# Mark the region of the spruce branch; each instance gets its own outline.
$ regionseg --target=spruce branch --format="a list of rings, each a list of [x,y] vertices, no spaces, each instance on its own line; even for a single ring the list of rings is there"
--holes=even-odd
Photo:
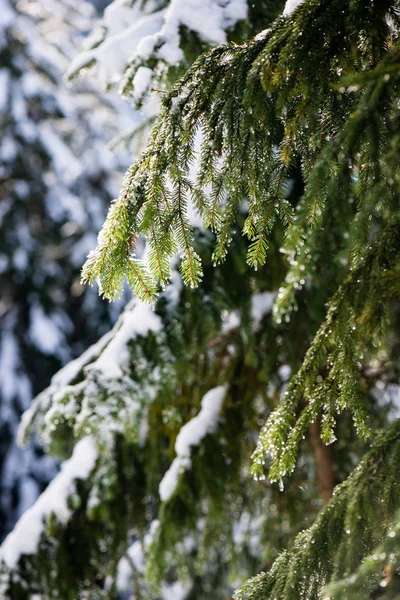
[[[358,435],[365,438],[370,436],[363,399],[364,391],[361,383],[359,361],[368,355],[368,349],[372,342],[376,345],[384,335],[392,301],[399,293],[398,271],[400,256],[400,226],[396,223],[389,226],[377,235],[358,266],[350,272],[345,281],[329,303],[326,319],[315,336],[298,373],[292,378],[278,408],[271,414],[261,432],[256,450],[253,455],[252,473],[256,478],[263,477],[263,465],[267,455],[271,460],[269,474],[272,481],[280,480],[294,469],[298,448],[309,426],[318,419],[322,421],[321,436],[326,445],[335,441],[335,416],[346,410],[351,411]],[[299,409],[301,401],[306,403],[304,409]]]
[[[100,237],[98,249],[89,258],[83,273],[83,281],[100,280],[104,296],[111,298],[117,296],[129,271],[128,246],[130,235],[146,235],[151,247],[149,273],[164,286],[170,273],[167,263],[176,246],[170,240],[165,244],[165,225],[183,254],[182,271],[186,283],[195,287],[201,279],[201,263],[192,245],[193,232],[188,219],[188,202],[193,202],[206,225],[218,233],[213,262],[225,261],[239,204],[248,197],[250,215],[243,232],[250,237],[249,263],[255,267],[264,264],[270,235],[278,215],[292,247],[316,228],[338,193],[351,201],[358,173],[363,173],[363,164],[370,164],[375,178],[390,177],[397,182],[393,161],[385,161],[386,145],[381,143],[394,125],[397,112],[395,101],[398,85],[396,37],[388,24],[388,19],[399,19],[392,3],[387,1],[365,7],[363,31],[355,26],[359,21],[359,3],[308,0],[290,17],[276,20],[270,29],[246,44],[220,46],[201,56],[162,100],[162,109],[142,158],[128,171],[119,201],[112,208]],[[287,179],[299,160],[304,166],[304,209],[296,216],[286,197]],[[364,220],[370,203],[361,197],[358,206],[360,227],[370,230],[372,225]],[[194,183],[187,174],[198,158],[198,175]],[[170,198],[169,221],[163,217],[163,200]],[[382,206],[393,200],[392,189],[387,189],[381,202]],[[197,132],[201,130],[200,151],[194,151]],[[144,220],[139,219],[146,204],[152,205]],[[324,64],[322,77],[314,76]],[[363,190],[361,174],[358,194]],[[374,59],[371,63],[372,36]]]
[[[393,519],[385,529],[380,543],[365,557],[357,570],[349,576],[334,582],[326,587],[326,600],[355,600],[366,594],[373,598],[375,594],[382,600],[389,600],[396,597],[399,585],[398,565],[397,565],[400,548],[399,544],[400,534],[400,514],[398,510]]]
[[[400,420],[396,420],[391,426],[389,430],[381,435],[373,447],[345,482],[336,488],[332,499],[321,512],[313,525],[298,535],[291,550],[282,552],[268,573],[261,573],[248,581],[235,593],[235,600],[260,600],[278,598],[282,600],[320,600],[328,583],[351,575],[359,566],[366,555],[371,551],[382,535],[382,531],[391,531],[391,517],[399,507],[399,486],[397,469],[400,453]],[[374,570],[375,582],[380,577],[376,565]],[[369,568],[362,567],[360,573],[364,574]],[[357,549],[353,548],[355,538],[357,542]]]

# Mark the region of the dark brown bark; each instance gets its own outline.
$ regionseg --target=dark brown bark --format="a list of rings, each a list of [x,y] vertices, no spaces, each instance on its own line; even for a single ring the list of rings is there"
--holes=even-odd
[[[320,490],[321,498],[324,505],[328,503],[332,496],[336,481],[336,476],[335,472],[331,446],[325,445],[321,439],[320,435],[321,431],[320,424],[318,421],[310,424],[310,438],[315,460],[316,473],[318,486]]]

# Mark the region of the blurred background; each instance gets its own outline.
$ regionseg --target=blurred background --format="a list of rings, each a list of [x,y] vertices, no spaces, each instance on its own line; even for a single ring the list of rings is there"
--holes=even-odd
[[[58,469],[58,465],[33,441],[23,450],[18,447],[16,437],[21,414],[29,407],[33,397],[47,386],[53,374],[63,365],[80,354],[114,323],[126,301],[110,304],[100,299],[97,290],[80,285],[80,270],[87,254],[96,244],[96,236],[102,224],[111,200],[117,194],[123,171],[132,159],[131,152],[121,144],[113,144],[113,140],[136,123],[139,116],[115,94],[104,96],[84,78],[71,85],[64,83],[63,76],[71,60],[80,50],[95,21],[108,4],[107,0],[0,0],[0,397],[0,540],[4,538],[20,515],[32,504]]]

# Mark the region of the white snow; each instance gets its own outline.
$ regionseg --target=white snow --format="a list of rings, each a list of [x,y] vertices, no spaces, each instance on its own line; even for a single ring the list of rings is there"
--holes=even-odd
[[[288,365],[283,365],[278,369],[278,373],[280,377],[284,382],[288,381],[291,375],[291,367]]]
[[[90,347],[79,357],[68,364],[53,376],[51,383],[52,389],[61,388],[70,384],[86,366],[102,372],[105,378],[120,378],[123,374],[122,369],[129,364],[129,351],[126,344],[138,335],[146,335],[151,331],[155,332],[160,331],[162,326],[160,317],[154,313],[150,305],[139,303],[133,303],[126,308],[113,330],[104,335],[99,341]]]
[[[173,310],[177,308],[183,287],[183,282],[180,273],[173,267],[170,282],[166,287],[163,293],[169,308]],[[175,261],[176,263],[179,261]]]
[[[112,80],[117,74],[120,75],[124,72],[128,64],[138,50],[138,47],[143,41],[156,34],[162,24],[162,14],[156,13],[157,14],[143,16],[141,19],[110,38],[107,38],[103,44],[98,47],[92,55],[98,63],[108,79]]]
[[[57,520],[64,524],[68,522],[72,511],[68,506],[68,499],[75,490],[75,480],[80,479],[86,479],[94,468],[98,454],[96,445],[92,437],[85,437],[76,444],[71,458],[63,464],[60,472],[50,484],[33,506],[24,513],[12,532],[8,535],[0,548],[0,559],[11,569],[15,569],[21,556],[25,554],[33,554],[37,552],[41,536],[45,528],[45,520],[52,514],[56,515]]]
[[[78,358],[70,362],[53,376],[51,384],[57,387],[63,387],[70,384],[78,375],[83,369],[87,365],[91,362],[98,356],[99,356],[104,347],[108,344],[111,338],[112,333],[111,331],[106,334],[96,343],[91,346]]]
[[[27,376],[23,370],[20,348],[15,332],[15,326],[17,318],[15,312],[11,311],[3,319],[0,338],[0,395],[1,399],[0,406],[0,423],[9,423],[11,430],[15,430],[18,417],[15,413],[15,401],[21,407],[26,408],[29,406],[32,396],[32,391],[30,382]],[[5,473],[5,464],[3,470]]]
[[[261,41],[265,39],[272,29],[268,28],[264,30],[263,30],[254,37],[254,40],[257,41]]]
[[[284,8],[283,15],[287,16],[294,12],[304,1],[305,0],[287,0]]]
[[[276,296],[276,292],[268,292],[257,293],[252,296],[251,303],[251,316],[254,330],[257,331],[264,316],[272,311],[274,300]],[[222,315],[222,333],[225,333],[240,326],[240,313],[235,310]]]
[[[253,295],[252,299],[252,303],[251,314],[253,321],[255,329],[258,328],[264,316],[272,311],[273,304],[276,296],[276,292],[261,292]]]
[[[42,142],[52,158],[53,167],[57,174],[58,172],[65,182],[72,181],[77,178],[82,171],[82,165],[78,159],[76,158],[71,150],[53,128],[50,123],[42,122],[38,127]]]
[[[131,308],[125,311],[117,325],[117,329],[108,345],[95,363],[93,363],[92,368],[101,371],[104,376],[110,378],[120,378],[123,374],[123,369],[128,366],[130,357],[127,343],[132,340],[138,335],[147,335],[150,331],[157,332],[161,330],[162,324],[160,317],[156,314],[148,304],[138,303]]]
[[[150,87],[152,79],[153,72],[150,68],[141,66],[138,70],[135,75],[133,82],[133,87],[134,91],[133,96],[134,101],[139,102],[146,93]]]
[[[244,549],[243,546],[246,545],[246,551],[250,551],[253,556],[256,557],[260,555],[262,544],[262,537],[260,533],[265,522],[265,513],[257,514],[260,509],[262,510],[262,504],[256,513],[251,514],[247,511],[242,512],[239,519],[235,523],[233,529],[233,539],[237,553]],[[273,510],[269,499],[268,510]]]
[[[12,24],[15,19],[15,13],[12,9],[8,0],[0,0],[0,30],[5,29]]]
[[[169,585],[163,584],[161,590],[161,596],[162,600],[183,600],[186,598],[189,591],[188,587],[184,587],[182,583],[177,581]]]
[[[13,138],[7,136],[3,136],[0,147],[0,157],[2,162],[12,162],[16,158],[18,151],[18,147]]]
[[[82,199],[78,196],[73,194],[68,190],[62,190],[61,194],[58,186],[51,186],[46,195],[45,200],[47,212],[52,219],[57,222],[64,222],[61,232],[65,236],[67,226],[72,227],[73,234],[79,232],[79,229],[88,229],[88,221],[90,217],[87,213],[87,209],[82,204]],[[93,233],[88,231],[87,235],[83,236],[82,241],[84,243],[88,237],[91,242]],[[65,169],[60,169],[59,173],[68,180],[68,171]],[[53,164],[56,161],[53,155]],[[71,220],[65,222],[66,218]],[[48,182],[51,185],[51,181]]]
[[[173,461],[167,472],[165,474],[159,485],[159,493],[161,501],[165,502],[169,500],[174,493],[177,486],[180,475],[186,470],[190,468],[191,464],[190,456],[177,456]]]
[[[140,64],[153,56],[161,62],[171,66],[183,62],[184,56],[181,47],[180,33],[182,26],[194,32],[204,41],[212,45],[227,43],[227,31],[235,26],[238,22],[247,18],[248,9],[247,0],[171,0],[165,9],[159,10],[157,4],[133,2],[131,7],[123,0],[114,0],[105,11],[104,16],[93,36],[92,48],[80,54],[71,64],[66,75],[70,78],[83,67],[96,63],[107,83],[117,82],[130,64]],[[134,96],[140,99],[150,89],[151,79],[150,73],[142,74],[134,82]]]
[[[11,112],[16,124],[19,126],[28,123],[26,103],[22,90],[19,86],[13,86],[11,90],[12,92],[12,99],[10,107],[11,108]]]
[[[25,511],[27,511],[34,504],[40,493],[39,482],[29,476],[21,477],[19,484],[19,489],[20,499],[17,510],[17,518],[19,519]]]
[[[150,525],[150,528],[144,539],[144,545],[146,550],[150,548],[157,536],[160,530],[161,526],[161,522],[157,519],[153,519]]]
[[[29,336],[31,341],[43,354],[52,355],[58,355],[60,350],[65,343],[65,337],[63,331],[57,325],[50,315],[46,315],[41,305],[36,303],[31,306],[30,313],[30,319]]]
[[[138,50],[142,58],[149,58],[154,51],[156,46],[160,46],[156,55],[170,65],[178,64],[183,58],[183,53],[180,47],[180,39],[179,30],[182,26],[197,33],[201,39],[212,44],[222,44],[227,42],[226,30],[234,26],[239,21],[247,18],[247,2],[243,0],[229,0],[223,4],[217,0],[172,0],[166,12],[163,26],[159,33],[150,40],[143,40]]]
[[[18,346],[12,331],[13,320],[9,319],[10,323],[9,327],[7,321],[3,324],[3,330],[1,338],[0,351],[0,389],[4,405],[11,401],[15,393],[18,368],[20,359]]]
[[[28,265],[28,255],[24,248],[23,247],[19,247],[15,249],[15,250],[12,257],[13,264],[15,268],[21,271],[25,271]]]
[[[199,164],[199,158],[201,154],[203,135],[200,128],[196,133],[193,147],[195,160],[191,161],[189,165],[189,176],[192,181],[196,181]],[[191,225],[201,230],[204,230],[202,219],[194,204],[191,196],[189,196],[187,207],[187,215]],[[172,99],[176,101],[176,109],[179,110],[180,103],[186,100],[189,90],[185,87],[176,99]],[[208,194],[211,190],[211,185],[206,186],[204,191]]]
[[[25,97],[31,97],[37,95],[41,95],[45,88],[49,88],[46,78],[37,73],[30,71],[31,72],[24,73],[21,79],[22,86],[24,93]]]
[[[83,67],[90,65],[95,60],[107,82],[117,81],[125,70],[129,62],[134,55],[141,40],[157,33],[163,25],[163,10],[150,15],[143,14],[137,4],[131,8],[127,7],[126,2],[116,0],[105,10],[103,21],[99,24],[107,33],[103,43],[92,49],[87,50],[78,55],[71,63],[66,73],[66,77],[71,77]]]
[[[388,409],[388,417],[391,422],[399,418],[400,418],[400,385],[393,383],[386,384],[383,380],[378,379],[372,391],[374,398],[379,406]]]
[[[222,333],[226,333],[231,330],[239,327],[240,323],[240,317],[239,312],[235,310],[230,312],[223,311],[222,318]]]
[[[114,432],[137,431],[139,445],[144,443],[147,435],[146,416],[146,405],[152,401],[159,386],[157,370],[153,370],[150,383],[145,386],[129,377],[130,352],[128,344],[134,341],[137,336],[161,331],[161,319],[150,306],[133,301],[124,311],[114,328],[89,349],[79,358],[69,364],[53,377],[50,387],[45,390],[37,397],[32,405],[22,416],[18,437],[19,443],[23,444],[35,420],[39,419],[41,424],[41,440],[47,444],[53,435],[55,425],[61,417],[73,425],[76,436],[80,437],[82,432],[93,435],[104,443],[112,442]],[[105,385],[109,391],[106,403],[99,400],[99,386],[102,390]],[[78,407],[76,397],[80,398]]]
[[[129,547],[125,556],[118,562],[117,579],[117,589],[120,591],[129,591],[131,587],[132,567],[139,573],[143,573],[145,564],[145,560],[141,542],[137,539]]]
[[[159,488],[160,499],[164,502],[168,501],[174,493],[181,473],[191,467],[191,450],[193,446],[198,446],[206,435],[214,432],[217,426],[226,390],[226,386],[218,386],[208,391],[203,398],[201,404],[201,409],[197,416],[186,423],[181,429],[177,437],[175,444],[176,457],[160,483]]]

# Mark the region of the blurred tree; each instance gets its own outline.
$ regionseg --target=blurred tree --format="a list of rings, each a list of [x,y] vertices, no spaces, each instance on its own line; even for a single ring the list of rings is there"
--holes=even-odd
[[[93,14],[92,7],[84,2],[48,2],[2,0],[0,26],[0,284],[1,288],[0,321],[0,537],[10,530],[16,519],[36,498],[56,472],[56,465],[35,443],[24,453],[14,443],[21,412],[29,407],[33,396],[45,387],[56,370],[79,354],[114,322],[119,312],[119,306],[113,307],[99,301],[91,290],[86,290],[79,284],[79,272],[82,261],[93,243],[118,179],[118,162],[107,149],[107,143],[117,131],[111,98],[107,103],[89,85],[81,85],[74,91],[68,91],[61,83],[62,76],[74,52],[91,25]]]

